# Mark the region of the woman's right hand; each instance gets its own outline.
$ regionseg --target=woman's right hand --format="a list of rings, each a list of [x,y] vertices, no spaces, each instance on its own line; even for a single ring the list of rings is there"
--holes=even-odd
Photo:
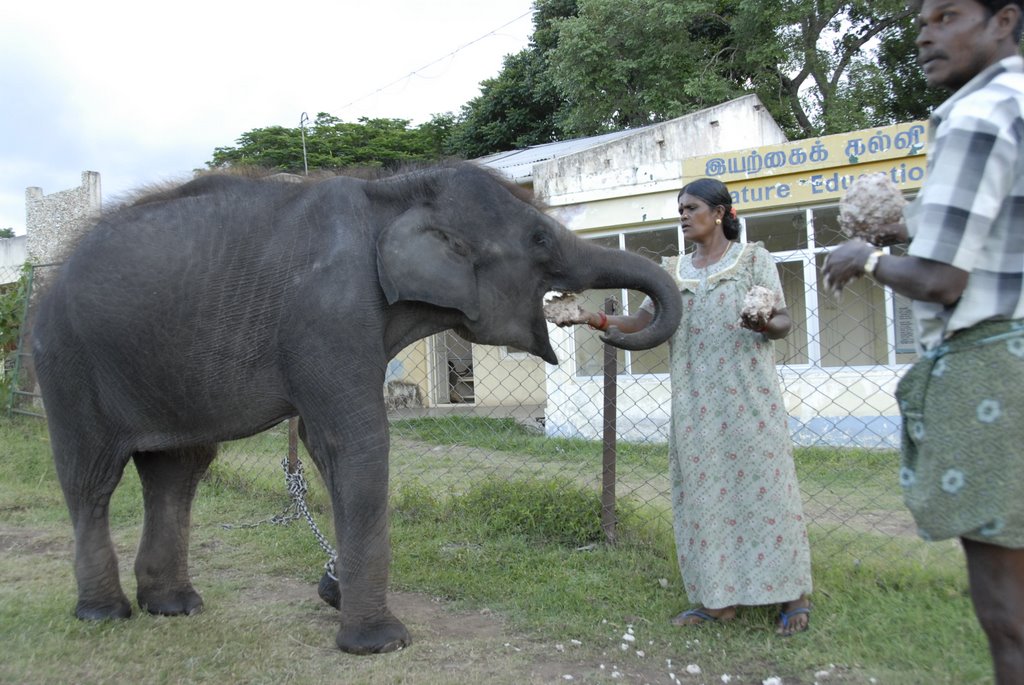
[[[601,314],[591,312],[580,308],[576,311],[570,312],[561,312],[559,316],[551,321],[561,328],[578,325],[589,325],[593,327],[601,321]]]
[[[600,312],[591,312],[580,308],[578,316],[575,316],[564,325],[587,325],[592,328],[602,330],[607,325],[607,315]]]

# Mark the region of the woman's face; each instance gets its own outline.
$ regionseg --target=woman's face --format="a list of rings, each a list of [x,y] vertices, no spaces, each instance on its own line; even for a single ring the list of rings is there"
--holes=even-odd
[[[724,212],[720,207],[713,208],[700,198],[683,192],[678,199],[678,209],[681,221],[681,228],[686,239],[701,242],[709,239],[714,236],[716,232],[721,232],[721,225],[715,222],[721,217]]]

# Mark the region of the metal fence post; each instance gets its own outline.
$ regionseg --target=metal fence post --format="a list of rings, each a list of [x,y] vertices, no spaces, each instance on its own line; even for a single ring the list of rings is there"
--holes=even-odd
[[[13,377],[10,389],[7,411],[8,416],[18,413],[45,419],[45,414],[17,408],[17,398],[38,398],[32,387],[27,391],[20,390],[21,375],[24,368],[21,360],[31,358],[29,347],[30,336],[29,332],[30,304],[37,265],[29,265],[25,276],[26,280],[24,294],[24,301],[15,354],[15,363],[12,371]]]
[[[603,419],[602,464],[601,519],[601,525],[609,544],[615,544],[616,540],[615,491],[616,479],[617,433],[616,407],[617,385],[617,349],[606,343],[603,347]],[[607,298],[604,303],[604,311],[608,314],[614,314],[616,301],[612,298]]]

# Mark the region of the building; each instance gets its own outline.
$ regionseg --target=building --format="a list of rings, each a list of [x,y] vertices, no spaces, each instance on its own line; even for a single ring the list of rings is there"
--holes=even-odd
[[[845,239],[838,228],[838,203],[853,180],[863,173],[885,172],[909,196],[922,185],[925,167],[925,124],[916,122],[789,143],[754,95],[643,129],[491,156],[480,160],[521,183],[530,184],[555,218],[586,238],[660,259],[687,249],[678,227],[676,192],[688,180],[704,176],[719,178],[729,187],[744,228],[741,240],[763,242],[775,258],[795,325],[791,336],[777,344],[779,370],[795,439],[800,444],[835,444],[892,447],[898,444],[899,413],[893,398],[896,381],[916,353],[907,303],[868,279],[849,286],[838,303],[819,282],[820,266],[830,248]],[[517,373],[531,378],[544,367],[544,388],[528,399],[543,400],[545,428],[550,435],[596,438],[601,435],[601,343],[592,332],[551,327],[552,342],[562,360],[554,368],[532,359],[517,360]],[[667,439],[669,397],[667,346],[641,353],[619,352],[619,435],[626,440]],[[509,358],[473,348],[474,378],[500,378],[509,371],[496,368]],[[592,292],[586,298],[593,309],[611,294],[630,312],[639,306],[641,294]],[[500,406],[505,397],[481,387],[474,397],[479,406]]]

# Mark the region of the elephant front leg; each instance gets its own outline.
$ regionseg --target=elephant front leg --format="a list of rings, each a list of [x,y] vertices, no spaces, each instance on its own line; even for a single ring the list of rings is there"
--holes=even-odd
[[[379,433],[368,439],[366,435],[344,441],[345,449],[330,449],[328,445],[339,445],[337,441],[305,436],[307,447],[316,460],[331,492],[338,553],[335,570],[340,598],[339,604],[341,625],[336,637],[337,646],[345,652],[357,654],[383,653],[401,649],[411,644],[411,638],[405,626],[388,609],[386,596],[389,576],[390,550],[388,511],[388,443],[385,419],[382,423],[383,436]]]
[[[203,609],[202,599],[191,584],[188,567],[188,553],[191,507],[198,484],[216,453],[216,445],[210,444],[185,449],[139,453],[134,458],[143,488],[144,516],[143,532],[135,564],[138,602],[141,608],[153,614],[168,615],[193,615]]]

